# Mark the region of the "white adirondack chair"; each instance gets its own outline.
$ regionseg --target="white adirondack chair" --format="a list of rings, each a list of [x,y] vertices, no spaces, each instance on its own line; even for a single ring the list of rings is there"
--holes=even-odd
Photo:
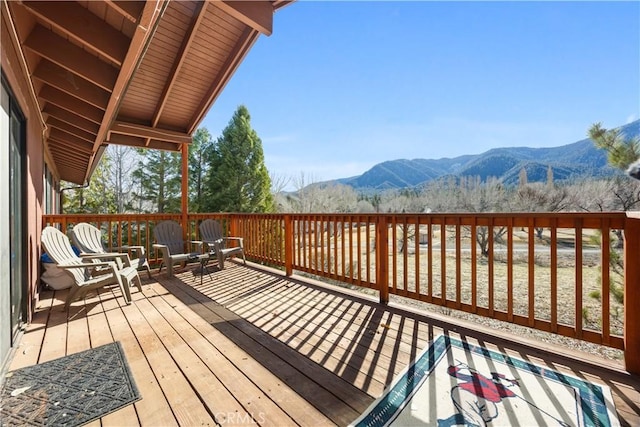
[[[220,269],[224,269],[224,260],[229,257],[237,255],[241,256],[246,266],[246,260],[243,247],[243,238],[239,237],[234,237],[224,236],[223,229],[218,221],[211,219],[206,219],[200,223],[199,228],[203,243],[207,245],[209,252],[217,257]],[[235,245],[228,245],[229,242],[235,242]]]
[[[80,256],[85,256],[102,255],[106,258],[119,258],[125,267],[131,266],[139,270],[145,269],[151,279],[151,273],[145,250],[143,246],[134,246],[130,245],[113,248],[121,252],[113,252],[106,249],[103,244],[102,233],[97,227],[87,223],[82,222],[75,225],[70,232],[73,241],[76,246],[81,252]]]
[[[160,250],[162,255],[162,261],[158,271],[160,273],[164,264],[167,268],[167,272],[170,277],[174,276],[173,265],[178,264],[197,261],[202,262],[202,242],[198,241],[185,241],[183,238],[182,227],[176,222],[172,220],[166,220],[158,223],[153,229],[153,233],[156,241],[152,248]],[[190,245],[194,245],[196,249],[195,253],[190,251]]]
[[[127,304],[131,304],[130,286],[135,283],[139,290],[142,291],[140,279],[134,267],[119,268],[115,261],[100,261],[96,259],[79,257],[73,250],[68,237],[55,227],[47,226],[42,230],[41,241],[45,251],[56,264],[58,268],[64,269],[73,278],[74,282],[65,301],[66,311],[74,300],[84,297],[89,291],[110,285],[118,285]]]

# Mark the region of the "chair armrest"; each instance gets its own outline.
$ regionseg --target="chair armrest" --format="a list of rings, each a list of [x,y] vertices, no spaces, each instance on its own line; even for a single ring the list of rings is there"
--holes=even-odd
[[[157,244],[152,244],[152,248],[156,250],[160,250],[160,251],[165,262],[167,262],[167,261],[171,255],[169,249],[170,248],[166,245],[155,243]]]
[[[202,253],[203,252],[203,248],[205,244],[203,241],[197,241],[193,240],[189,242],[191,244],[189,245],[194,245],[198,252]]]
[[[80,257],[84,259],[90,259],[94,260],[99,259],[114,259],[119,269],[130,265],[130,259],[128,253],[110,252],[106,253],[96,254],[81,253]]]
[[[116,263],[111,261],[106,262],[97,262],[77,264],[65,264],[63,263],[55,265],[59,268],[65,269],[78,268],[84,268],[107,267],[111,267],[114,271],[118,270]]]
[[[239,245],[239,247],[243,248],[243,238],[241,237],[226,237],[222,239],[224,239],[228,241],[237,241]]]
[[[112,247],[110,250],[122,251],[127,252],[135,252],[140,254],[143,255],[145,254],[145,247],[141,245],[125,245],[117,247]]]

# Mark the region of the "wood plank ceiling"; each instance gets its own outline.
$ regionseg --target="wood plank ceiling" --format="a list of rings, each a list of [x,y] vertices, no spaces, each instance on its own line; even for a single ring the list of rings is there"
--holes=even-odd
[[[8,11],[18,39],[43,121],[46,125],[45,148],[52,169],[63,180],[79,184],[87,183],[106,145],[117,144],[175,151],[180,150],[183,143],[190,143],[192,134],[235,70],[260,34],[271,35],[274,11],[290,2],[285,0],[269,1],[141,1],[7,1]]]

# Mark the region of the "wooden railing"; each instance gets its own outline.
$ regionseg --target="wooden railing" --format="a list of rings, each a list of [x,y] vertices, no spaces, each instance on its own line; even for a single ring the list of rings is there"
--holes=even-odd
[[[246,255],[254,261],[282,268],[290,275],[296,271],[344,283],[378,290],[381,302],[386,303],[392,294],[441,306],[443,310],[454,309],[624,350],[627,370],[640,373],[640,311],[629,306],[640,301],[640,270],[637,263],[640,252],[640,218],[622,213],[557,213],[453,214],[189,214],[184,228],[186,240],[199,240],[198,225],[203,218],[216,218],[222,222],[228,234],[243,237]],[[66,231],[77,222],[89,222],[102,228],[109,246],[133,244],[146,246],[152,260],[158,256],[152,250],[152,227],[166,218],[182,222],[182,214],[149,214],[145,215],[44,215],[44,225],[55,225]]]

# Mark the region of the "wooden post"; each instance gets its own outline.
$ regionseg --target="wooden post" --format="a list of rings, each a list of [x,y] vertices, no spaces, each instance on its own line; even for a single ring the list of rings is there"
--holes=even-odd
[[[293,270],[293,229],[293,223],[291,219],[291,215],[285,213],[284,218],[284,234],[285,268],[285,272],[288,277],[292,276]]]
[[[229,214],[229,225],[227,231],[227,236],[240,236],[239,232],[238,221],[238,217],[234,214]]]
[[[380,294],[380,303],[385,304],[389,303],[388,274],[388,232],[387,219],[386,215],[383,214],[378,216],[376,223],[376,239],[375,243],[376,253],[376,282],[378,286]]]
[[[183,240],[187,241],[192,239],[187,238],[189,225],[188,224],[188,144],[183,143],[181,147],[182,164],[181,199],[181,205],[182,219],[181,219],[183,231]]]
[[[640,374],[640,312],[637,308],[640,299],[640,212],[627,212],[627,218],[625,222],[624,240],[624,350],[625,368],[629,373]]]

